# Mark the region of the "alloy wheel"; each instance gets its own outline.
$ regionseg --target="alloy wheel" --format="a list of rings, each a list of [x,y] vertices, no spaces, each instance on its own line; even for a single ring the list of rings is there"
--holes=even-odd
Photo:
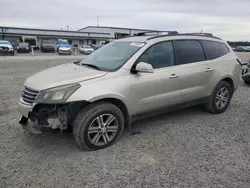
[[[229,92],[228,88],[224,87],[223,87],[217,92],[216,99],[216,106],[221,109],[225,107],[228,103],[229,101]]]
[[[88,129],[88,138],[90,142],[94,145],[98,146],[102,146],[107,144],[111,142],[117,134],[118,130],[118,121],[115,116],[114,116],[111,114],[101,114],[92,121]]]

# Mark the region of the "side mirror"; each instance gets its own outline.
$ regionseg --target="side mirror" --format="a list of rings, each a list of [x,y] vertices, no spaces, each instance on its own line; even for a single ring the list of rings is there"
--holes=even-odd
[[[135,68],[135,71],[138,72],[149,73],[153,73],[154,71],[152,65],[144,62],[141,62],[137,64]]]

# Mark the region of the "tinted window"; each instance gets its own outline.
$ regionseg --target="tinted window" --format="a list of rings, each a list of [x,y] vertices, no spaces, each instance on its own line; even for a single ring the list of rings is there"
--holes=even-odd
[[[176,54],[176,64],[179,65],[183,64],[192,63],[196,62],[205,61],[205,55],[202,47],[199,41],[191,40],[182,40],[178,41],[174,41],[174,45]]]
[[[20,43],[19,46],[22,47],[28,47],[28,43]]]
[[[203,44],[208,54],[208,57],[211,61],[211,59],[215,59],[220,57],[230,52],[229,51],[229,50],[225,44],[217,42],[209,41],[202,41]]]
[[[43,44],[53,44],[53,41],[51,40],[43,40]]]
[[[156,44],[151,47],[145,51],[141,57],[136,61],[138,62],[145,62],[151,64],[154,69],[166,67],[174,65],[174,52],[172,42],[163,42]]]

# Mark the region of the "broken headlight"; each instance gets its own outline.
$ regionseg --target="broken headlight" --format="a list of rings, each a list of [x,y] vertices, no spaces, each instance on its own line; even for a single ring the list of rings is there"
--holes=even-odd
[[[45,90],[41,91],[36,100],[34,101],[37,103],[45,103],[49,104],[62,103],[66,102],[69,97],[78,89],[80,88],[80,84],[71,84],[69,85],[61,86]]]

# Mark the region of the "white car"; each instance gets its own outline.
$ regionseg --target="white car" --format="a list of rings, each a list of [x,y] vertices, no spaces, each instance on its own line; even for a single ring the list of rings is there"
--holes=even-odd
[[[0,40],[0,54],[7,54],[14,55],[14,49],[12,45],[9,41],[6,41]]]
[[[72,50],[71,45],[67,44],[63,44],[59,46],[59,51],[58,49],[59,55],[64,54],[72,55],[70,54],[72,54]]]
[[[90,53],[94,52],[94,50],[91,46],[87,45],[84,45],[80,46],[80,47],[79,51],[84,54],[92,54]]]
[[[18,106],[21,117],[19,122],[25,130],[37,134],[41,134],[44,127],[63,131],[72,126],[74,139],[80,148],[84,150],[96,150],[110,146],[120,137],[125,127],[131,130],[131,122],[140,118],[150,116],[176,109],[201,104],[210,112],[216,114],[222,113],[227,109],[234,94],[240,84],[240,74],[243,64],[230,47],[227,42],[215,37],[211,34],[195,33],[179,34],[173,32],[167,35],[128,37],[111,42],[80,61],[64,64],[44,70],[28,78],[25,83]]]

